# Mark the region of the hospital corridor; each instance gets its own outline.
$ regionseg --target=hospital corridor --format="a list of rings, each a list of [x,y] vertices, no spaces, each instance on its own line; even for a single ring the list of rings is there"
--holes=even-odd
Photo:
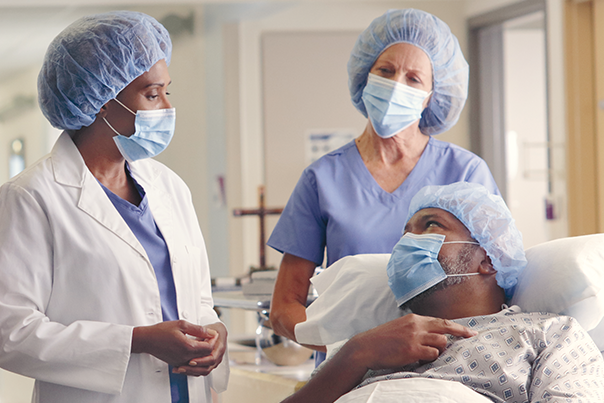
[[[0,263],[0,403],[51,402],[293,403],[300,402],[604,402],[604,0],[45,0],[0,1]]]

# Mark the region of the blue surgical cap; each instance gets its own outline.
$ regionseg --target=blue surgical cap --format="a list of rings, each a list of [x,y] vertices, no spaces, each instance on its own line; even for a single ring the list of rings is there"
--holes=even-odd
[[[502,198],[489,192],[484,186],[474,183],[459,182],[442,186],[427,186],[421,189],[411,200],[409,210],[409,219],[419,210],[429,208],[438,208],[449,212],[462,222],[474,238],[486,252],[497,272],[496,277],[498,285],[506,291],[506,297],[511,297],[519,275],[527,263],[525,256],[521,233],[517,228],[509,210]]]
[[[167,30],[153,18],[140,12],[124,11],[115,11],[81,18],[62,31],[49,45],[38,79],[38,97],[41,110],[53,127],[65,130],[76,130],[93,123],[102,106],[113,98],[130,83],[163,59],[169,64],[171,56],[172,44]]]
[[[359,36],[353,49],[348,63],[349,89],[354,106],[367,118],[367,112],[361,96],[367,81],[368,73],[380,55],[390,46],[399,43],[409,43],[423,50],[431,60],[433,77],[433,94],[427,107],[423,112],[419,125],[422,133],[428,135],[438,134],[448,130],[456,123],[463,108],[467,97],[469,76],[469,67],[463,56],[457,39],[443,21],[428,13],[414,9],[390,10],[374,20],[366,30]]]

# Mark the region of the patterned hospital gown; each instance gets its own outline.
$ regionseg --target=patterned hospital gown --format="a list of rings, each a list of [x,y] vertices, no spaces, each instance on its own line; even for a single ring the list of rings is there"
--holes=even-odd
[[[604,403],[604,361],[601,353],[583,328],[573,318],[545,313],[522,313],[519,307],[513,306],[493,315],[460,319],[454,321],[479,332],[477,336],[465,339],[450,336],[446,351],[434,362],[423,365],[416,364],[405,367],[401,372],[370,371],[359,387],[382,380],[418,377],[433,378],[457,381],[497,402],[543,402],[547,401],[583,403],[592,402]]]

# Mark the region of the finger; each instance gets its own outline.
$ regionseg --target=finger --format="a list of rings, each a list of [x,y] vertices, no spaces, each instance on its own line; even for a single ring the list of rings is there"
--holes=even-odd
[[[446,348],[447,344],[447,336],[443,334],[431,333],[426,333],[421,340],[421,345],[431,347],[438,349],[441,354]]]
[[[212,366],[217,366],[222,360],[222,358],[218,358],[213,354],[205,357],[201,357],[193,359],[189,361],[189,366],[195,367],[199,367],[203,366],[207,367]]]
[[[433,327],[429,330],[436,333],[446,334],[450,334],[454,336],[467,338],[475,336],[479,333],[473,330],[452,321],[447,319],[443,319],[433,318],[432,323]]]
[[[437,348],[432,347],[428,346],[423,346],[417,350],[419,355],[417,362],[418,361],[431,362],[435,360],[439,357],[442,352]]]
[[[215,366],[209,367],[199,367],[183,366],[173,368],[173,373],[184,374],[188,376],[206,376],[211,373],[212,370],[215,369]]]
[[[187,322],[183,322],[182,327],[182,331],[186,334],[194,337],[200,340],[210,339],[217,334],[215,330],[207,328],[203,326],[197,325]]]

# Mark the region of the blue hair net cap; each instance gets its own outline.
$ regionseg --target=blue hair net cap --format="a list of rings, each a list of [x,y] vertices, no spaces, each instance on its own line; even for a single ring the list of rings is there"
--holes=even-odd
[[[452,214],[463,223],[491,259],[493,266],[497,272],[496,277],[498,285],[506,291],[506,295],[509,299],[512,294],[520,273],[525,267],[527,263],[525,256],[521,232],[517,228],[509,210],[502,198],[489,192],[484,186],[474,183],[459,182],[443,186],[425,186],[411,199],[408,218],[411,218],[417,211],[427,208],[439,208]]]
[[[374,20],[366,30],[359,36],[353,49],[348,63],[349,89],[354,106],[367,118],[367,112],[361,96],[366,85],[369,71],[383,51],[392,45],[399,43],[408,43],[416,46],[424,51],[432,62],[433,84],[433,94],[427,107],[423,112],[419,125],[421,132],[427,135],[439,134],[451,128],[457,121],[466,101],[468,91],[469,67],[462,53],[457,39],[443,21],[428,13],[414,9],[390,10]]]
[[[66,130],[76,130],[93,123],[102,106],[138,77],[147,71],[160,60],[165,59],[168,65],[170,61],[172,45],[168,32],[157,20],[143,13],[128,11],[115,11],[83,17],[66,28],[52,41],[47,50],[38,79],[38,98],[41,110],[53,127]]]

